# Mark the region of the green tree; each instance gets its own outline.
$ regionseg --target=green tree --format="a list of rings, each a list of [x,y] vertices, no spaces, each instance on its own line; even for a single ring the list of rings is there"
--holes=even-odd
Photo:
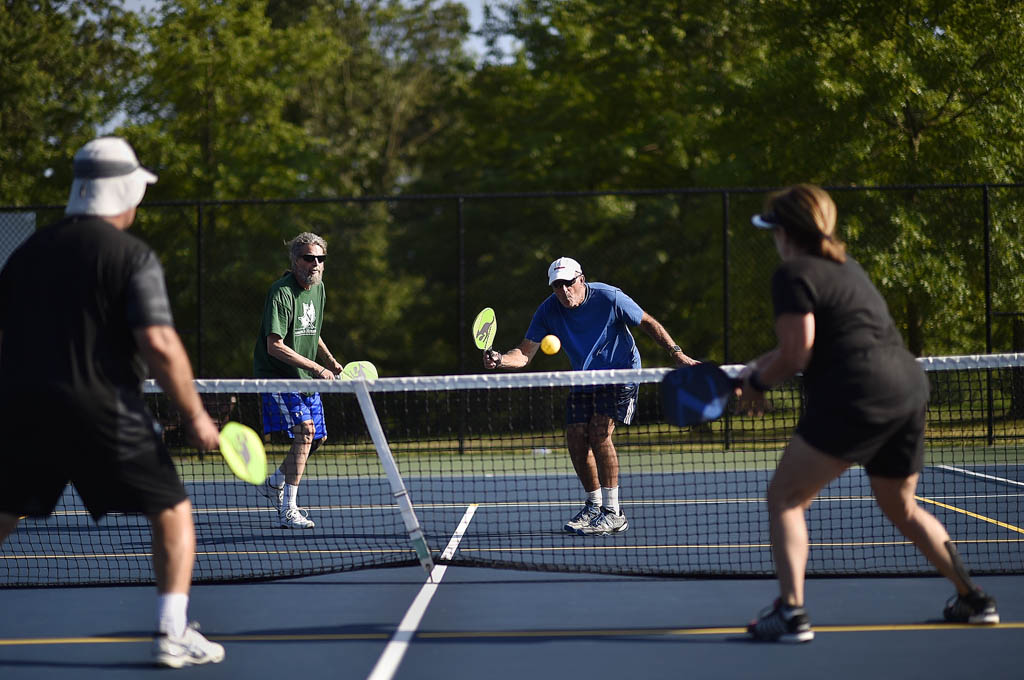
[[[800,2],[752,4],[749,19],[760,39],[752,44],[743,77],[734,79],[722,98],[727,112],[711,137],[725,160],[706,177],[735,184],[778,185],[800,180],[839,185],[898,185],[914,183],[1009,182],[1018,180],[1022,157],[1021,130],[1024,55],[1019,48],[1024,34],[1024,9],[1018,3],[917,0],[894,3],[879,0]],[[841,223],[857,257],[862,259],[886,296],[913,352],[984,351],[983,229],[981,192],[958,192],[953,201],[932,191],[874,192],[867,201],[849,194],[838,195]]]
[[[512,54],[492,53],[479,68],[458,104],[463,116],[456,131],[433,149],[434,167],[414,189],[429,193],[457,189],[470,192],[610,190],[693,186],[704,167],[717,162],[717,151],[705,142],[722,108],[713,95],[719,79],[733,70],[733,53],[745,49],[743,16],[720,3],[682,7],[676,2],[615,3],[583,0],[503,2],[493,12],[486,32],[495,46],[499,35],[512,36]],[[502,299],[499,341],[518,342],[534,307],[546,293],[543,277],[548,261],[562,254],[578,257],[591,278],[621,286],[671,329],[694,355],[722,358],[721,202],[715,197],[682,194],[636,198],[606,196],[467,203],[465,216],[467,267],[471,294],[478,288]],[[644,356],[654,363],[668,360],[640,339]],[[489,302],[472,298],[467,315]]]
[[[167,176],[153,190],[154,197],[182,199],[192,197],[207,200],[305,195],[305,180],[316,166],[319,140],[287,118],[288,107],[301,99],[310,74],[323,69],[337,45],[329,32],[313,24],[275,30],[265,15],[266,1],[166,0],[150,20],[147,33],[149,48],[144,56],[145,75],[129,105],[130,120],[123,129]]]
[[[4,0],[0,5],[0,129],[0,204],[60,203],[66,200],[71,174],[70,158],[76,149],[95,136],[98,129],[116,114],[136,74],[140,24],[135,14],[127,13],[113,0],[39,1]]]
[[[421,147],[446,125],[446,94],[472,65],[460,48],[467,30],[464,8],[452,4],[383,2],[213,2],[209,0],[167,0],[151,18],[145,75],[133,100],[131,124],[122,129],[140,148],[140,155],[161,170],[161,180],[151,191],[152,199],[196,197],[207,200],[386,195],[417,174]],[[329,296],[326,324],[342,357],[378,359],[386,352],[392,362],[416,362],[417,346],[407,310],[418,301],[422,274],[404,271],[391,251],[397,230],[387,205],[312,203],[300,207],[262,204],[206,205],[200,214],[188,215],[173,207],[143,214],[138,227],[164,256],[178,314],[184,321],[194,356],[204,355],[200,371],[226,375],[248,375],[255,327],[267,286],[288,264],[281,242],[308,229],[326,236],[330,245],[329,289],[346,292]],[[181,229],[182,219],[193,229]]]
[[[733,53],[745,49],[743,15],[717,2],[688,8],[669,0],[633,3],[586,0],[528,0],[497,4],[485,31],[493,44],[501,34],[513,37],[513,54],[495,54],[481,65],[461,103],[468,128],[443,166],[449,182],[468,183],[481,190],[582,190],[693,186],[698,168],[714,161],[718,153],[706,144],[707,131],[721,110],[713,94],[717,81],[732,69]]]

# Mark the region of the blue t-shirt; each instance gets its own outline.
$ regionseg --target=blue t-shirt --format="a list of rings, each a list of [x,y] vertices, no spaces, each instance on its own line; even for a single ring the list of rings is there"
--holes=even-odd
[[[586,283],[587,293],[584,301],[580,306],[570,309],[563,306],[553,293],[537,309],[525,337],[538,344],[548,334],[556,335],[560,340],[574,370],[591,370],[641,368],[641,357],[628,327],[639,325],[644,313],[640,306],[620,289],[601,283]]]

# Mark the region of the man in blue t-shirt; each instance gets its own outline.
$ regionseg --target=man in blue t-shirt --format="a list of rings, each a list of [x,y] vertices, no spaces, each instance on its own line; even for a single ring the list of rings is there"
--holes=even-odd
[[[505,353],[489,350],[483,358],[485,368],[523,368],[532,360],[546,335],[559,337],[574,370],[588,370],[641,368],[641,359],[629,326],[639,326],[671,355],[678,366],[698,363],[683,353],[663,326],[620,289],[601,283],[587,283],[579,263],[572,258],[560,257],[548,267],[548,282],[554,292],[538,308],[521,344]],[[617,421],[627,425],[632,421],[637,400],[638,384],[630,383],[576,389],[570,392],[567,402],[567,445],[577,475],[587,494],[585,506],[563,526],[565,531],[582,535],[604,535],[626,531],[628,524],[619,504],[618,460],[612,437]]]

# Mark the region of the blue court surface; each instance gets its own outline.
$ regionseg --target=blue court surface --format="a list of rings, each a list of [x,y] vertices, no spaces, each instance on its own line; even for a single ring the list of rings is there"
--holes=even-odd
[[[9,680],[24,678],[136,678],[169,673],[209,678],[470,679],[593,677],[598,678],[1024,678],[1024,578],[1016,576],[981,577],[978,583],[998,597],[1002,623],[992,627],[951,626],[940,623],[942,605],[953,589],[941,578],[812,579],[808,583],[808,607],[818,636],[805,645],[752,644],[741,635],[744,623],[775,596],[773,580],[693,580],[558,574],[458,567],[435,568],[436,583],[427,586],[422,568],[404,566],[255,584],[195,586],[190,610],[208,636],[225,644],[227,656],[222,664],[175,671],[155,669],[148,664],[155,595],[150,587],[109,587],[0,590],[0,677]]]
[[[629,531],[597,542],[563,532],[561,526],[580,506],[578,482],[573,474],[452,475],[410,476],[406,481],[429,545],[438,553],[457,532],[460,538],[450,557],[455,565],[634,575],[761,577],[773,574],[764,492],[772,471],[765,469],[727,470],[623,474],[620,481],[629,494],[622,504],[630,523]],[[413,560],[406,527],[385,479],[380,476],[320,476],[303,480],[302,499],[317,525],[315,531],[284,531],[276,524],[276,512],[252,486],[233,479],[187,482],[196,512],[197,551],[196,582],[329,573],[365,567],[406,566]],[[24,520],[0,550],[0,585],[118,584],[151,580],[149,526],[141,516],[111,515],[94,524],[70,486],[52,518]],[[970,569],[983,574],[1015,573],[1024,569],[1024,524],[1020,515],[1024,498],[1024,469],[1018,465],[976,465],[969,468],[937,465],[925,469],[917,493],[919,503],[942,520]],[[917,575],[933,573],[929,564],[877,509],[864,470],[855,467],[827,487],[807,513],[812,545],[807,573],[818,576]]]
[[[859,572],[928,568],[875,509],[862,471],[852,471],[828,487],[807,515],[812,534],[811,566],[823,573],[842,567],[853,577],[809,579],[806,602],[817,636],[812,643],[796,646],[748,642],[743,626],[777,596],[771,577],[691,578],[572,573],[596,559],[608,570],[707,570],[716,565],[772,573],[763,496],[768,470],[627,476],[629,532],[605,538],[569,536],[560,527],[578,504],[574,478],[566,474],[508,476],[410,477],[407,481],[432,549],[450,563],[435,565],[430,583],[420,566],[381,567],[246,584],[195,585],[189,614],[228,651],[224,663],[177,671],[194,677],[262,679],[333,678],[358,680],[608,678],[985,678],[1024,678],[1024,575],[981,575],[976,581],[997,598],[1003,623],[988,628],[942,624],[941,609],[954,588],[934,575],[857,577]],[[408,536],[382,479],[313,477],[302,488],[317,530],[299,533],[275,527],[272,511],[254,489],[230,481],[189,483],[196,510],[199,574],[279,572],[311,563],[315,568],[411,559]],[[0,678],[136,678],[162,672],[149,664],[156,596],[152,586],[97,586],[0,588]],[[140,518],[112,517],[93,525],[70,492],[59,512],[47,520],[26,520],[0,551],[6,583],[24,585],[66,575],[91,579],[150,578],[148,528]],[[918,500],[943,520],[971,568],[983,572],[1020,571],[1024,530],[1019,509],[1024,477],[1017,465],[930,468],[922,476]],[[522,564],[523,571],[471,565],[488,561]],[[564,571],[531,571],[539,565]]]

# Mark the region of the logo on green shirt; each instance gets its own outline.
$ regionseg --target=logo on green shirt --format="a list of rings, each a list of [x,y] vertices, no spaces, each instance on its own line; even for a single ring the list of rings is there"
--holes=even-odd
[[[316,335],[316,312],[314,304],[302,302],[302,313],[299,317],[294,332],[296,336]]]

